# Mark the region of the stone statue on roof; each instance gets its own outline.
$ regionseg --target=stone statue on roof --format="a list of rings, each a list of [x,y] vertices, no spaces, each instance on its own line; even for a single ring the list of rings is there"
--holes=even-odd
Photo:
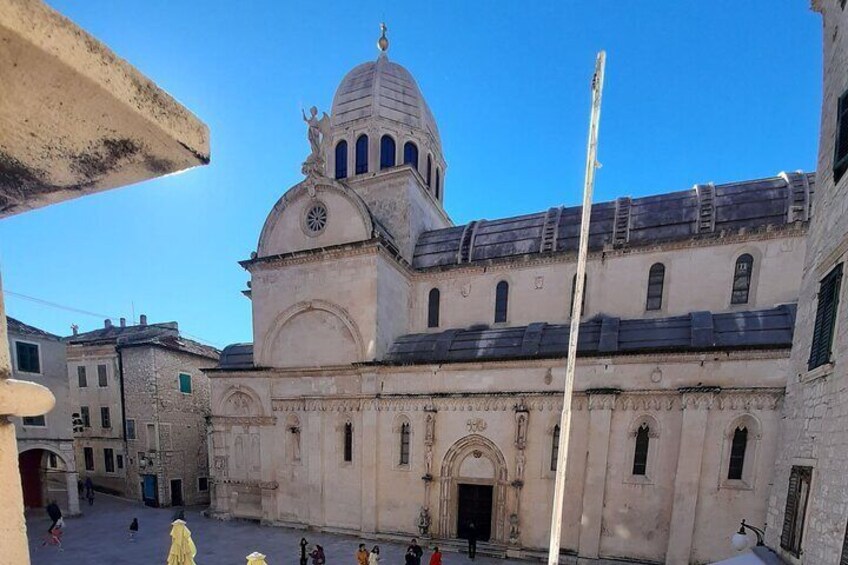
[[[319,110],[313,105],[310,109],[310,114],[309,118],[302,109],[303,120],[308,124],[308,138],[311,148],[311,152],[302,166],[302,173],[308,176],[315,175],[324,175],[324,160],[321,153],[321,147],[330,130],[330,117],[324,111],[320,119],[317,116]]]

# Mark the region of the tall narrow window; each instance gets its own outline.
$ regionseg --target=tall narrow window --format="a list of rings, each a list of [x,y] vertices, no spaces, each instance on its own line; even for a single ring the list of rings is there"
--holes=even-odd
[[[90,411],[88,406],[81,406],[80,410],[80,414],[82,422],[83,428],[90,428],[91,426],[90,415]]]
[[[109,448],[104,448],[103,452],[104,454],[104,465],[106,473],[112,473],[115,471],[114,462],[114,453],[113,449]]]
[[[569,316],[573,316],[573,309],[574,299],[576,292],[576,272],[572,279],[572,291],[571,295]],[[584,286],[582,298],[581,303],[581,314],[585,314],[585,303],[587,292],[588,294],[587,276],[584,276]]]
[[[842,273],[842,264],[840,263],[821,281],[818,296],[812,342],[808,364],[808,369],[812,370],[817,367],[830,362],[832,344],[838,307]]]
[[[346,140],[342,140],[337,143],[335,150],[335,179],[343,179],[347,177],[347,169],[348,147]]]
[[[506,281],[500,281],[497,285],[496,289],[494,323],[503,323],[507,322],[509,285]]]
[[[401,426],[400,431],[400,450],[399,465],[409,465],[410,455],[410,425],[408,422],[404,422]]]
[[[428,187],[432,187],[432,160],[431,155],[428,154],[427,158],[426,167],[426,183]]]
[[[812,467],[793,466],[791,470],[783,524],[780,542],[780,546],[796,556],[800,556],[802,545],[802,540],[811,480]]]
[[[37,343],[15,342],[16,352],[17,370],[21,372],[34,373],[40,373],[39,347]]]
[[[88,471],[94,471],[94,461],[93,448],[89,447],[83,447],[84,454],[85,468]]]
[[[727,479],[742,479],[744,461],[747,444],[748,430],[744,427],[739,427],[734,431],[731,448]]]
[[[650,438],[650,430],[648,424],[642,424],[636,432],[634,458],[632,473],[634,475],[646,475],[647,462]]]
[[[380,170],[396,166],[396,145],[394,139],[388,135],[383,135],[380,141]]]
[[[441,201],[441,175],[440,170],[437,166],[435,173],[435,196],[437,200]]]
[[[98,385],[101,387],[107,387],[108,385],[107,371],[107,367],[104,363],[97,366],[98,376]]]
[[[369,168],[368,159],[368,136],[363,134],[357,138],[355,150],[355,174],[362,174],[367,173]]]
[[[345,462],[352,462],[353,440],[353,430],[352,423],[349,422],[344,424],[344,437],[343,442],[344,444],[343,449],[344,453],[343,454]]]
[[[440,320],[440,291],[436,287],[430,290],[428,298],[428,328],[435,328],[439,326]]]
[[[184,373],[180,373],[178,378],[179,382],[179,389],[181,393],[186,394],[190,394],[192,391],[192,384],[191,375]]]
[[[78,385],[81,389],[87,387],[87,381],[86,366],[77,366],[78,380]]]
[[[835,151],[833,165],[833,173],[834,183],[838,183],[841,178],[848,169],[848,92],[844,92],[838,100],[836,133],[835,144]],[[844,0],[842,2],[844,8]]]
[[[101,415],[101,427],[105,429],[111,429],[111,424],[110,411],[109,407],[100,407]]]
[[[126,440],[137,440],[136,431],[136,419],[126,419]]]
[[[747,304],[749,300],[749,296],[753,266],[753,257],[749,254],[742,254],[737,260],[735,266],[733,282],[731,304]]]
[[[409,141],[404,144],[404,153],[403,160],[404,164],[411,164],[416,170],[418,167],[418,148],[413,142]]]
[[[551,452],[550,471],[557,471],[558,456],[559,452],[560,430],[560,425],[555,425],[553,430]]]
[[[650,311],[655,310],[660,310],[662,306],[662,301],[664,281],[665,268],[662,263],[656,263],[649,269],[649,275],[647,293],[646,310]]]

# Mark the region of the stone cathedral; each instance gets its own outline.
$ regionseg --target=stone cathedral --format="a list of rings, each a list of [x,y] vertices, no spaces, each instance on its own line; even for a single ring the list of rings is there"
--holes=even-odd
[[[559,436],[559,422],[581,208],[556,206],[534,214],[454,225],[443,205],[451,188],[437,123],[411,73],[389,58],[385,32],[377,59],[354,67],[337,86],[330,115],[312,109],[305,119],[312,151],[303,166],[304,180],[282,194],[262,226],[256,250],[240,264],[249,272],[254,341],[225,348],[218,366],[208,370],[212,389],[211,465],[213,514],[374,538],[417,535],[450,547],[474,521],[483,552],[533,558],[546,554]],[[587,283],[579,343],[562,534],[562,553],[586,559],[623,559],[680,564],[716,561],[734,553],[728,541],[741,520],[764,527],[815,179],[810,173],[786,172],[767,178],[697,186],[641,198],[622,197],[592,206]]]

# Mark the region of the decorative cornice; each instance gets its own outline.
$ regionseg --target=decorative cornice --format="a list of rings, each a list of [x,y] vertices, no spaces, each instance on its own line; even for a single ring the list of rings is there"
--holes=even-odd
[[[243,486],[259,488],[263,490],[275,490],[279,488],[279,483],[276,481],[243,480],[231,479],[221,479],[212,477],[212,482],[215,484],[221,484]]]
[[[235,425],[244,426],[272,426],[276,424],[277,416],[211,416],[211,424],[216,425],[231,426]]]
[[[562,395],[559,391],[547,393],[526,392],[511,394],[507,393],[497,394],[486,393],[437,397],[429,395],[416,395],[385,397],[315,397],[272,400],[272,410],[280,412],[314,411],[329,412],[349,412],[372,411],[386,412],[481,411],[514,411],[520,406],[529,411],[543,411],[560,412],[562,407]],[[784,395],[784,388],[756,388],[752,389],[691,389],[660,391],[642,391],[611,393],[597,393],[575,392],[572,401],[572,411],[604,409],[644,412],[655,412],[682,409],[757,410],[777,410]]]

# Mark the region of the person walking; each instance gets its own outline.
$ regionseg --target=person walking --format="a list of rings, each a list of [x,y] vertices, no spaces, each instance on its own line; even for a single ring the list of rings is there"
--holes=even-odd
[[[421,565],[421,559],[423,555],[423,550],[420,545],[417,544],[417,539],[413,538],[410,545],[408,549],[412,552],[414,557],[412,565]]]
[[[299,545],[300,547],[300,565],[308,565],[308,560],[307,551],[308,543],[305,538],[301,538]]]
[[[356,553],[356,557],[357,565],[369,565],[369,553],[364,543],[360,543],[358,549]]]
[[[467,527],[466,535],[468,544],[468,555],[470,559],[474,560],[476,556],[476,552],[477,532],[476,527],[473,521],[470,521]]]
[[[52,522],[48,529],[48,533],[51,533],[54,528],[62,517],[62,512],[55,500],[50,500],[46,508],[47,513]]]
[[[321,545],[316,544],[315,549],[311,552],[310,556],[312,559],[312,565],[324,565],[326,561],[324,551]]]
[[[133,519],[129,527],[129,538],[131,542],[134,542],[139,529],[139,524],[137,518],[133,518]]]
[[[93,488],[86,491],[86,498],[88,502],[89,506],[92,506],[94,502],[94,492]]]
[[[429,561],[429,565],[442,565],[442,555],[437,545],[431,556]]]
[[[369,555],[369,559],[368,561],[369,565],[378,565],[381,559],[379,546],[375,545],[371,551]]]

